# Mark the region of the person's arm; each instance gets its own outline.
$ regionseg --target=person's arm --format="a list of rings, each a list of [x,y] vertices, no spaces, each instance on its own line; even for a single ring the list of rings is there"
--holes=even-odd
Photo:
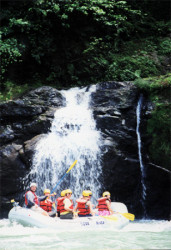
[[[39,201],[43,201],[49,196],[37,196]]]
[[[93,211],[93,207],[91,202],[89,200],[86,204],[88,207],[89,205],[90,213],[91,215],[95,215],[95,212]]]
[[[73,208],[72,210],[70,207],[72,204],[70,200],[69,199],[65,199],[64,202],[64,209],[70,212],[73,212]]]
[[[35,198],[33,194],[30,192],[29,191],[26,195],[27,199],[28,202],[27,207],[30,208],[35,205],[34,198]]]
[[[106,203],[109,210],[111,214],[114,214],[114,211],[112,210],[110,202],[107,200],[106,199]]]

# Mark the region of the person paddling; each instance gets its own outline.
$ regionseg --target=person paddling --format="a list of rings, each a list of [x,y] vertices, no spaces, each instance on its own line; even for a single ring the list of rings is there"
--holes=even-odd
[[[71,198],[72,194],[72,191],[70,189],[66,189],[68,190],[65,190],[65,196],[62,203],[63,203],[63,205],[60,211],[60,219],[73,219],[73,215],[74,211],[73,206],[73,202]]]
[[[50,191],[49,189],[45,189],[44,191],[44,195],[47,197],[44,201],[40,201],[40,207],[47,212],[48,212],[49,216],[54,217],[56,216],[56,212],[54,207],[55,203],[50,199],[49,194],[50,196]],[[52,194],[51,196],[53,196]]]
[[[37,184],[35,183],[31,183],[30,186],[30,190],[25,193],[25,203],[26,207],[34,211],[42,214],[46,216],[49,216],[47,212],[42,209],[39,205],[40,201],[46,200],[45,199],[49,196],[46,196],[38,197],[35,192],[36,192],[37,186]]]
[[[75,211],[78,210],[78,216],[81,217],[86,217],[93,216],[95,214],[93,210],[93,206],[90,200],[91,196],[92,196],[92,192],[89,190],[84,190],[82,193],[82,197],[76,200],[77,204],[75,208]]]
[[[97,200],[98,202],[97,209],[98,207],[98,214],[101,216],[107,216],[113,214],[114,214],[114,212],[111,207],[110,193],[107,191],[105,191],[102,195],[102,197]]]
[[[59,197],[56,199],[57,203],[57,213],[58,217],[60,217],[60,213],[61,211],[64,207],[64,203],[63,202],[65,198],[65,190],[61,191],[61,197]]]

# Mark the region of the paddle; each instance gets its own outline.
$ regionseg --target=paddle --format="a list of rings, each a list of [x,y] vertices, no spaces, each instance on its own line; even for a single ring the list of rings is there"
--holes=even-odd
[[[53,193],[56,188],[60,183],[62,181],[66,174],[68,174],[70,170],[74,167],[77,162],[77,160],[74,161],[74,162],[67,171],[64,175],[56,185],[51,192],[51,195]]]
[[[129,220],[134,221],[135,217],[135,215],[130,213],[120,213],[120,214]]]
[[[129,220],[133,221],[134,220],[135,216],[134,214],[126,213],[118,213],[120,214]],[[118,220],[116,217],[112,216],[99,216],[109,220],[114,220],[114,221]]]

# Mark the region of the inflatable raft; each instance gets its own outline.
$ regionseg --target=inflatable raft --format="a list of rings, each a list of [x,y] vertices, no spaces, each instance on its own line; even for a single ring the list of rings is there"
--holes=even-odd
[[[118,203],[112,202],[112,207],[115,211],[119,212],[118,213],[111,216],[106,216],[78,217],[71,220],[61,220],[61,219],[57,217],[53,218],[44,216],[29,209],[21,207],[17,205],[14,206],[10,211],[8,216],[10,221],[12,222],[16,222],[24,226],[27,226],[43,228],[47,228],[59,230],[66,230],[83,229],[96,229],[101,228],[120,229],[127,225],[130,221],[126,218],[120,213],[126,213],[128,212],[126,206],[122,203]]]

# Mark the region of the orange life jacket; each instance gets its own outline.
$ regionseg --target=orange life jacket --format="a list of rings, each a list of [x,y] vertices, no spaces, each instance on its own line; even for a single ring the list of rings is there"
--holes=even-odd
[[[60,213],[66,212],[70,212],[66,210],[65,211],[64,204],[64,200],[68,197],[64,197],[63,202],[62,200],[63,206],[61,208]],[[73,209],[73,202],[70,198],[71,204],[72,205],[68,208]]]
[[[103,197],[101,198],[100,198],[96,201],[98,201],[98,211],[105,211],[103,210],[108,211],[109,211],[108,206],[107,208],[106,200],[109,200],[111,202],[107,197]]]
[[[86,204],[88,201],[89,200],[79,199],[75,201],[79,204],[78,205],[77,208],[79,212],[79,215],[86,215],[90,214],[90,210],[89,206],[86,206]]]
[[[35,193],[36,192],[33,192],[30,190],[26,192],[25,195],[25,201],[26,207],[28,205],[28,201],[26,196],[28,192],[32,192],[34,196],[34,200],[35,204],[37,204],[38,206],[39,202],[38,198]]]
[[[40,207],[44,210],[48,212],[52,211],[52,206],[53,202],[47,199],[45,200],[40,202]]]
[[[65,197],[58,197],[57,200],[57,212],[62,212],[60,211],[64,209],[64,205],[63,200],[64,202]]]

